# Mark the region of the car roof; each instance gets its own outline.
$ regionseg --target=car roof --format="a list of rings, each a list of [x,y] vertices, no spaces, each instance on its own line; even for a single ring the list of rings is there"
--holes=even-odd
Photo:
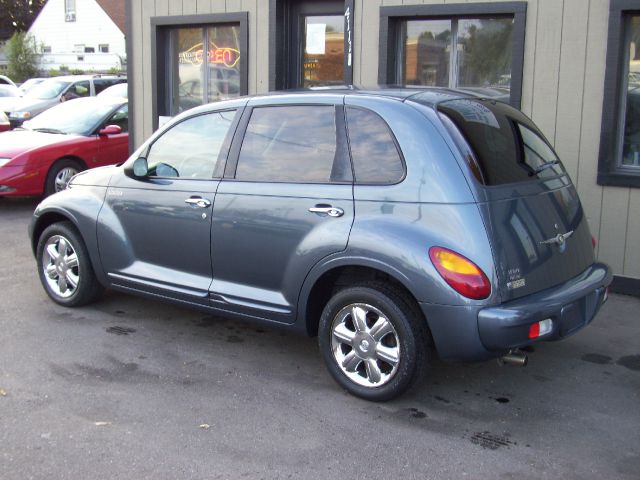
[[[454,89],[443,87],[409,86],[387,85],[382,85],[370,87],[364,87],[349,85],[343,86],[317,87],[286,90],[272,92],[259,96],[264,97],[281,95],[300,94],[306,95],[323,94],[342,94],[352,96],[377,96],[395,99],[400,101],[404,101],[414,96],[420,96],[420,102],[424,104],[434,106],[443,101],[458,99],[478,98],[483,96],[475,92],[462,89]]]
[[[102,79],[100,78],[109,79],[114,79],[118,78],[126,80],[126,76],[114,75],[98,75],[87,74],[83,75],[67,75],[51,77],[45,79],[45,81],[54,80],[71,81],[75,81],[95,79]]]

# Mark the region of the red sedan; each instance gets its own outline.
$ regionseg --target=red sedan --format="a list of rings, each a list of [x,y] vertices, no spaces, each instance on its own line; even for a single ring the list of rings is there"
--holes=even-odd
[[[123,162],[128,156],[128,108],[126,99],[111,97],[92,97],[68,101],[47,110],[17,129],[0,134],[0,196],[49,195],[66,188],[70,178],[81,170]]]

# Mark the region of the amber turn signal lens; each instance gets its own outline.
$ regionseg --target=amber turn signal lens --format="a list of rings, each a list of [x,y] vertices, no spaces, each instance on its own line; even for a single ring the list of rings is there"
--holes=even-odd
[[[429,256],[435,268],[447,283],[450,286],[458,293],[468,298],[478,300],[487,298],[491,292],[491,285],[488,278],[480,268],[467,258],[451,250],[441,247],[431,247],[429,251]]]

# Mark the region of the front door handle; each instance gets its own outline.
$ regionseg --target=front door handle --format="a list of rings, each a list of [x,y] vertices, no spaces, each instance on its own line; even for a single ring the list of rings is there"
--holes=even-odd
[[[202,208],[206,208],[210,206],[211,205],[211,201],[207,199],[200,197],[191,197],[186,199],[185,198],[185,203],[198,207]]]
[[[313,207],[309,208],[309,212],[316,213],[320,213],[325,214],[332,217],[339,217],[344,214],[344,210],[338,207],[334,207],[330,205],[326,205],[322,204],[323,205],[317,205]]]

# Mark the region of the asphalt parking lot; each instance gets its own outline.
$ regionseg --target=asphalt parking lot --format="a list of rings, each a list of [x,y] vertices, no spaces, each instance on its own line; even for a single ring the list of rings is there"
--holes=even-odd
[[[25,230],[37,200],[0,200],[0,271],[2,307],[0,317],[0,479],[230,479],[383,478],[558,479],[640,479],[640,298],[612,295],[593,325],[568,340],[536,346],[528,367],[500,367],[495,361],[470,365],[435,365],[427,379],[403,398],[384,404],[369,403],[346,394],[332,381],[322,364],[315,339],[300,337],[273,329],[226,320],[110,291],[97,304],[70,311],[51,302],[40,286]]]

